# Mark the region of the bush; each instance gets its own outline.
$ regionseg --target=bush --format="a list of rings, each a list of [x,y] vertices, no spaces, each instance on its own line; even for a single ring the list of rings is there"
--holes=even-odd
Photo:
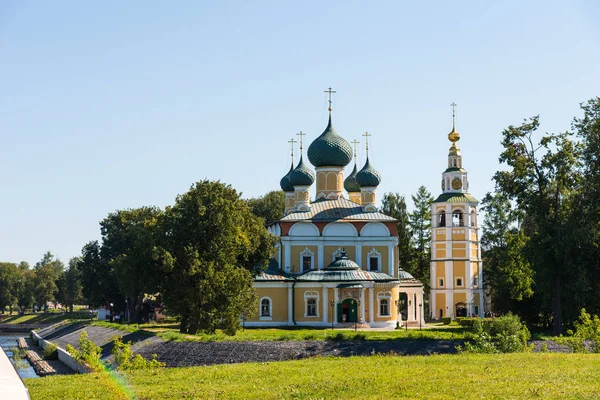
[[[442,321],[444,325],[448,325],[452,322],[452,318],[450,317],[443,317],[439,320],[441,320],[441,323]]]
[[[510,313],[504,316],[490,320],[483,320],[475,318],[471,321],[473,331],[475,332],[473,342],[467,342],[463,349],[459,347],[459,351],[471,353],[502,353],[523,352],[530,349],[527,344],[527,341],[530,337],[530,332],[517,315]]]
[[[101,348],[88,338],[87,332],[84,330],[80,335],[78,343],[79,345],[79,350],[75,349],[72,345],[68,344],[66,347],[66,351],[78,362],[84,365],[93,371],[102,371],[104,367],[100,360]]]
[[[114,356],[116,365],[118,370],[127,370],[142,369],[146,370],[165,367],[166,363],[157,361],[157,355],[153,354],[150,360],[145,359],[139,354],[134,355],[131,349],[131,342],[122,342],[118,335],[113,338],[114,346],[112,352]]]
[[[460,321],[457,317],[458,324],[464,327],[471,328],[472,328],[476,322],[481,320],[480,318],[464,317],[465,318],[460,318]]]
[[[43,354],[43,358],[46,360],[57,360],[58,358],[58,349],[56,345],[51,343],[49,343],[44,349]]]
[[[591,315],[584,309],[581,310],[580,315],[574,326],[575,330],[567,330],[567,337],[560,336],[557,340],[558,343],[566,345],[575,353],[586,353],[590,351],[587,349],[585,341],[591,341],[591,351],[595,353],[600,353],[600,318],[596,315]]]

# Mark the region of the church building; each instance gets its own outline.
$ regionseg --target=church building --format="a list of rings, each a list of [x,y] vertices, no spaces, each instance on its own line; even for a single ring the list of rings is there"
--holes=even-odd
[[[442,174],[442,193],[432,202],[432,235],[430,276],[431,282],[430,307],[433,319],[445,317],[483,316],[482,264],[479,233],[478,202],[468,191],[469,187],[467,172],[463,167],[461,153],[457,143],[461,137],[455,128],[455,117],[453,109],[453,129],[447,136],[452,144],[449,150],[447,169]]]
[[[356,323],[363,327],[395,327],[402,324],[403,315],[409,325],[417,326],[424,321],[423,284],[408,273],[400,269],[398,263],[398,237],[395,219],[378,211],[376,205],[376,193],[382,177],[371,164],[368,155],[368,133],[365,134],[367,155],[365,165],[359,171],[356,164],[356,149],[354,149],[354,165],[350,174],[344,179],[344,169],[353,161],[353,150],[349,142],[337,133],[332,124],[331,87],[329,93],[329,120],[324,132],[310,143],[307,153],[308,160],[314,166],[314,170],[304,160],[302,136],[300,132],[300,160],[281,180],[280,185],[285,194],[285,217],[270,224],[267,229],[280,239],[269,269],[255,278],[254,284],[259,298],[257,313],[245,321],[248,326],[342,326]]]

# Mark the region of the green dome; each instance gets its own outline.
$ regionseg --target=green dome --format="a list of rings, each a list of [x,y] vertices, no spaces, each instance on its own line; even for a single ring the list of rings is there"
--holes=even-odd
[[[359,265],[354,262],[348,258],[346,253],[347,252],[343,251],[340,257],[328,265],[325,269],[347,270],[351,270],[360,269]]]
[[[289,179],[290,175],[293,170],[293,164],[292,164],[289,171],[288,172],[280,181],[280,185],[281,189],[285,192],[290,192],[294,191],[294,188]]]
[[[330,166],[339,166],[343,167],[349,164],[352,159],[352,148],[346,140],[337,134],[332,125],[330,114],[328,124],[324,132],[312,142],[308,149],[307,153],[309,160],[315,167]]]
[[[362,169],[358,172],[356,176],[356,180],[360,187],[374,187],[379,185],[381,181],[381,177],[379,173],[371,166],[368,157],[366,162]]]
[[[314,174],[311,169],[308,168],[303,162],[302,155],[296,168],[292,170],[289,174],[289,180],[292,186],[302,185],[307,186],[312,185],[315,179]]]
[[[351,173],[344,181],[344,187],[347,192],[360,192],[360,187],[356,179],[357,172],[357,168],[356,163]]]
[[[409,273],[400,268],[399,269],[398,274],[398,278],[401,280],[415,280],[415,278]]]

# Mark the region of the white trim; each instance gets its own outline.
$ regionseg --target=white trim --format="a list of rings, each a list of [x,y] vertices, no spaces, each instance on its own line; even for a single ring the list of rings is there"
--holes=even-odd
[[[455,288],[466,288],[465,281],[463,277],[462,276],[458,276],[456,277],[455,278]],[[461,280],[461,284],[459,286],[458,283],[459,278]]]
[[[332,253],[332,262],[336,260],[337,257],[341,257],[341,255],[343,251],[341,247],[340,247]]]
[[[310,266],[310,270],[314,270],[314,258],[315,260],[314,254],[308,247],[304,247],[306,248],[300,253],[300,264],[299,262],[300,268],[300,272],[304,272],[304,262],[303,258],[306,257],[310,257],[311,259]]]
[[[378,252],[374,246],[371,251],[367,254],[367,263],[366,270],[369,271],[373,271],[371,268],[370,259],[373,258],[377,258],[377,271],[380,272],[382,271],[382,260],[381,253]]]
[[[304,292],[304,317],[309,318],[318,318],[320,317],[319,302],[319,297],[320,299],[319,292],[316,290],[309,290]],[[310,299],[314,299],[315,301],[315,315],[308,315],[308,300]]]
[[[267,296],[263,296],[259,301],[259,319],[262,321],[271,321],[273,316],[272,311],[272,307],[273,303],[271,298]],[[262,304],[263,300],[267,300],[268,302],[268,316],[263,316],[262,313]]]

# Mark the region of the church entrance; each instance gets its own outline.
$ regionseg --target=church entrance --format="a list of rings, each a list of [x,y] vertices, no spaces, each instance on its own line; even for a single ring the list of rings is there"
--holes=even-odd
[[[357,314],[358,316],[357,308],[357,304],[356,300],[350,298],[344,300],[340,305],[340,309],[338,315],[338,322],[357,322]]]
[[[461,302],[456,304],[456,311],[455,316],[458,317],[466,317],[467,315],[467,311],[466,307],[464,303]]]

